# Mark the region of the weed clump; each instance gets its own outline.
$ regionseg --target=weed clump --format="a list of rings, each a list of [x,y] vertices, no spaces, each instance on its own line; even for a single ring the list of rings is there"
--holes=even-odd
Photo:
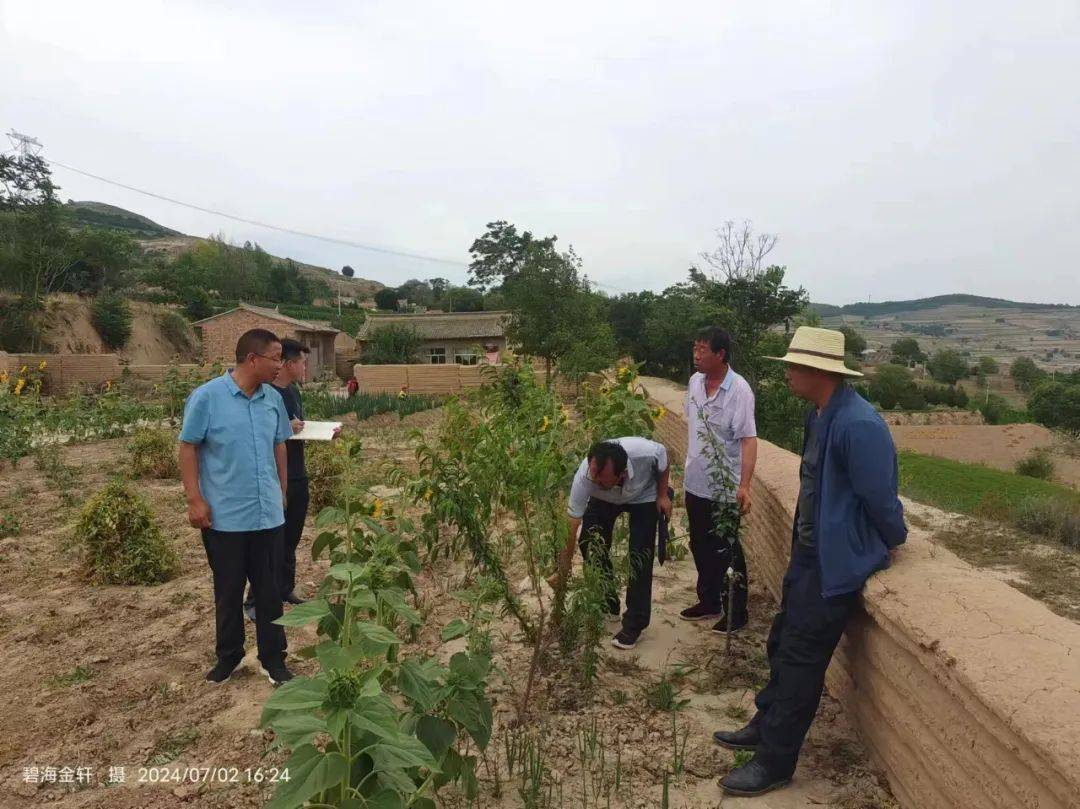
[[[1014,512],[1013,519],[1017,527],[1030,533],[1047,537],[1075,550],[1080,550],[1080,507],[1065,501],[1053,498],[1036,498],[1032,497],[1020,502]]]
[[[169,431],[157,429],[139,429],[133,436],[128,447],[131,454],[131,472],[134,477],[139,478],[174,479],[179,477],[179,470],[177,458],[177,440],[174,434]]]
[[[1017,462],[1015,466],[1016,473],[1024,476],[1048,481],[1053,479],[1055,470],[1054,462],[1046,448],[1036,448],[1027,457]]]
[[[76,539],[84,548],[86,566],[94,580],[98,583],[144,585],[156,584],[169,580],[180,565],[176,552],[166,540],[155,522],[149,506],[143,498],[122,480],[114,478],[83,507],[76,529]]]

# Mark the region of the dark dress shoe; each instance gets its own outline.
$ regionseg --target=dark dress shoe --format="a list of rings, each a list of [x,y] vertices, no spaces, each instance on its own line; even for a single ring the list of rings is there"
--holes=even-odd
[[[713,735],[714,741],[722,747],[733,750],[755,751],[760,741],[760,731],[756,724],[752,723],[736,731],[716,731]]]
[[[746,764],[733,770],[718,781],[725,793],[742,797],[755,797],[787,785],[791,779],[790,775],[781,777],[770,772],[765,766],[755,758]]]
[[[298,595],[295,590],[291,591],[284,597],[284,601],[289,604],[296,605],[302,604],[306,602],[306,600]]]

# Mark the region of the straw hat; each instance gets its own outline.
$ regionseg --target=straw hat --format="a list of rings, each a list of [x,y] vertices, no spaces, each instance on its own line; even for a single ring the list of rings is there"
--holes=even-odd
[[[785,356],[765,358],[809,367],[850,377],[863,377],[862,373],[847,368],[844,363],[845,351],[845,338],[842,332],[829,329],[801,326],[796,331]]]

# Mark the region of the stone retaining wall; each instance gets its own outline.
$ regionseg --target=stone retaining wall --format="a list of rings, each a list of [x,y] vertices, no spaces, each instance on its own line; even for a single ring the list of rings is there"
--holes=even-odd
[[[1056,615],[991,574],[968,565],[914,528],[892,567],[872,578],[864,589],[863,608],[850,625],[826,677],[828,689],[841,702],[901,804],[909,809],[1062,809],[1080,807],[1080,626]],[[777,598],[790,551],[792,518],[798,489],[798,457],[762,440],[753,487],[753,509],[743,538],[751,577]],[[687,427],[681,415],[682,388],[657,380],[643,380],[653,399],[670,411],[658,424],[657,435],[677,460],[685,459]]]

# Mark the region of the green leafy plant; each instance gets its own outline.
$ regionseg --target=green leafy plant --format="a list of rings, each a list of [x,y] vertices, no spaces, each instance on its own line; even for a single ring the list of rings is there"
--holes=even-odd
[[[81,472],[79,468],[66,463],[63,458],[62,448],[57,443],[43,443],[36,446],[33,451],[35,463],[38,469],[44,476],[50,488],[58,493],[64,505],[69,506],[73,505],[79,500],[80,492]]]
[[[413,542],[384,525],[393,523],[407,533],[412,526],[364,500],[364,492],[346,487],[338,503],[323,509],[315,523],[320,532],[312,547],[313,560],[327,553],[331,565],[316,598],[289,611],[277,621],[284,626],[315,624],[321,642],[300,652],[318,661],[321,672],[311,677],[298,677],[280,687],[265,704],[261,723],[274,729],[278,742],[290,748],[289,781],[280,783],[269,808],[276,809],[312,804],[337,807],[382,806],[434,808],[433,793],[444,784],[456,781],[469,801],[477,796],[476,756],[460,752],[454,744],[466,737],[482,751],[488,746],[492,725],[492,709],[485,693],[491,658],[459,651],[446,666],[429,657],[400,657],[401,634],[420,625],[420,614],[407,600],[414,589],[412,574],[420,567]],[[360,444],[343,440],[349,458],[357,459]]]
[[[112,584],[156,584],[168,580],[178,569],[179,562],[176,552],[163,536],[155,521],[150,507],[140,495],[121,479],[114,479],[85,504],[75,530],[75,540],[84,547],[85,563],[95,581]]]
[[[131,457],[130,471],[135,478],[155,478],[162,479],[179,477],[179,469],[177,457],[177,436],[170,431],[158,429],[139,429],[134,433],[128,446]]]

